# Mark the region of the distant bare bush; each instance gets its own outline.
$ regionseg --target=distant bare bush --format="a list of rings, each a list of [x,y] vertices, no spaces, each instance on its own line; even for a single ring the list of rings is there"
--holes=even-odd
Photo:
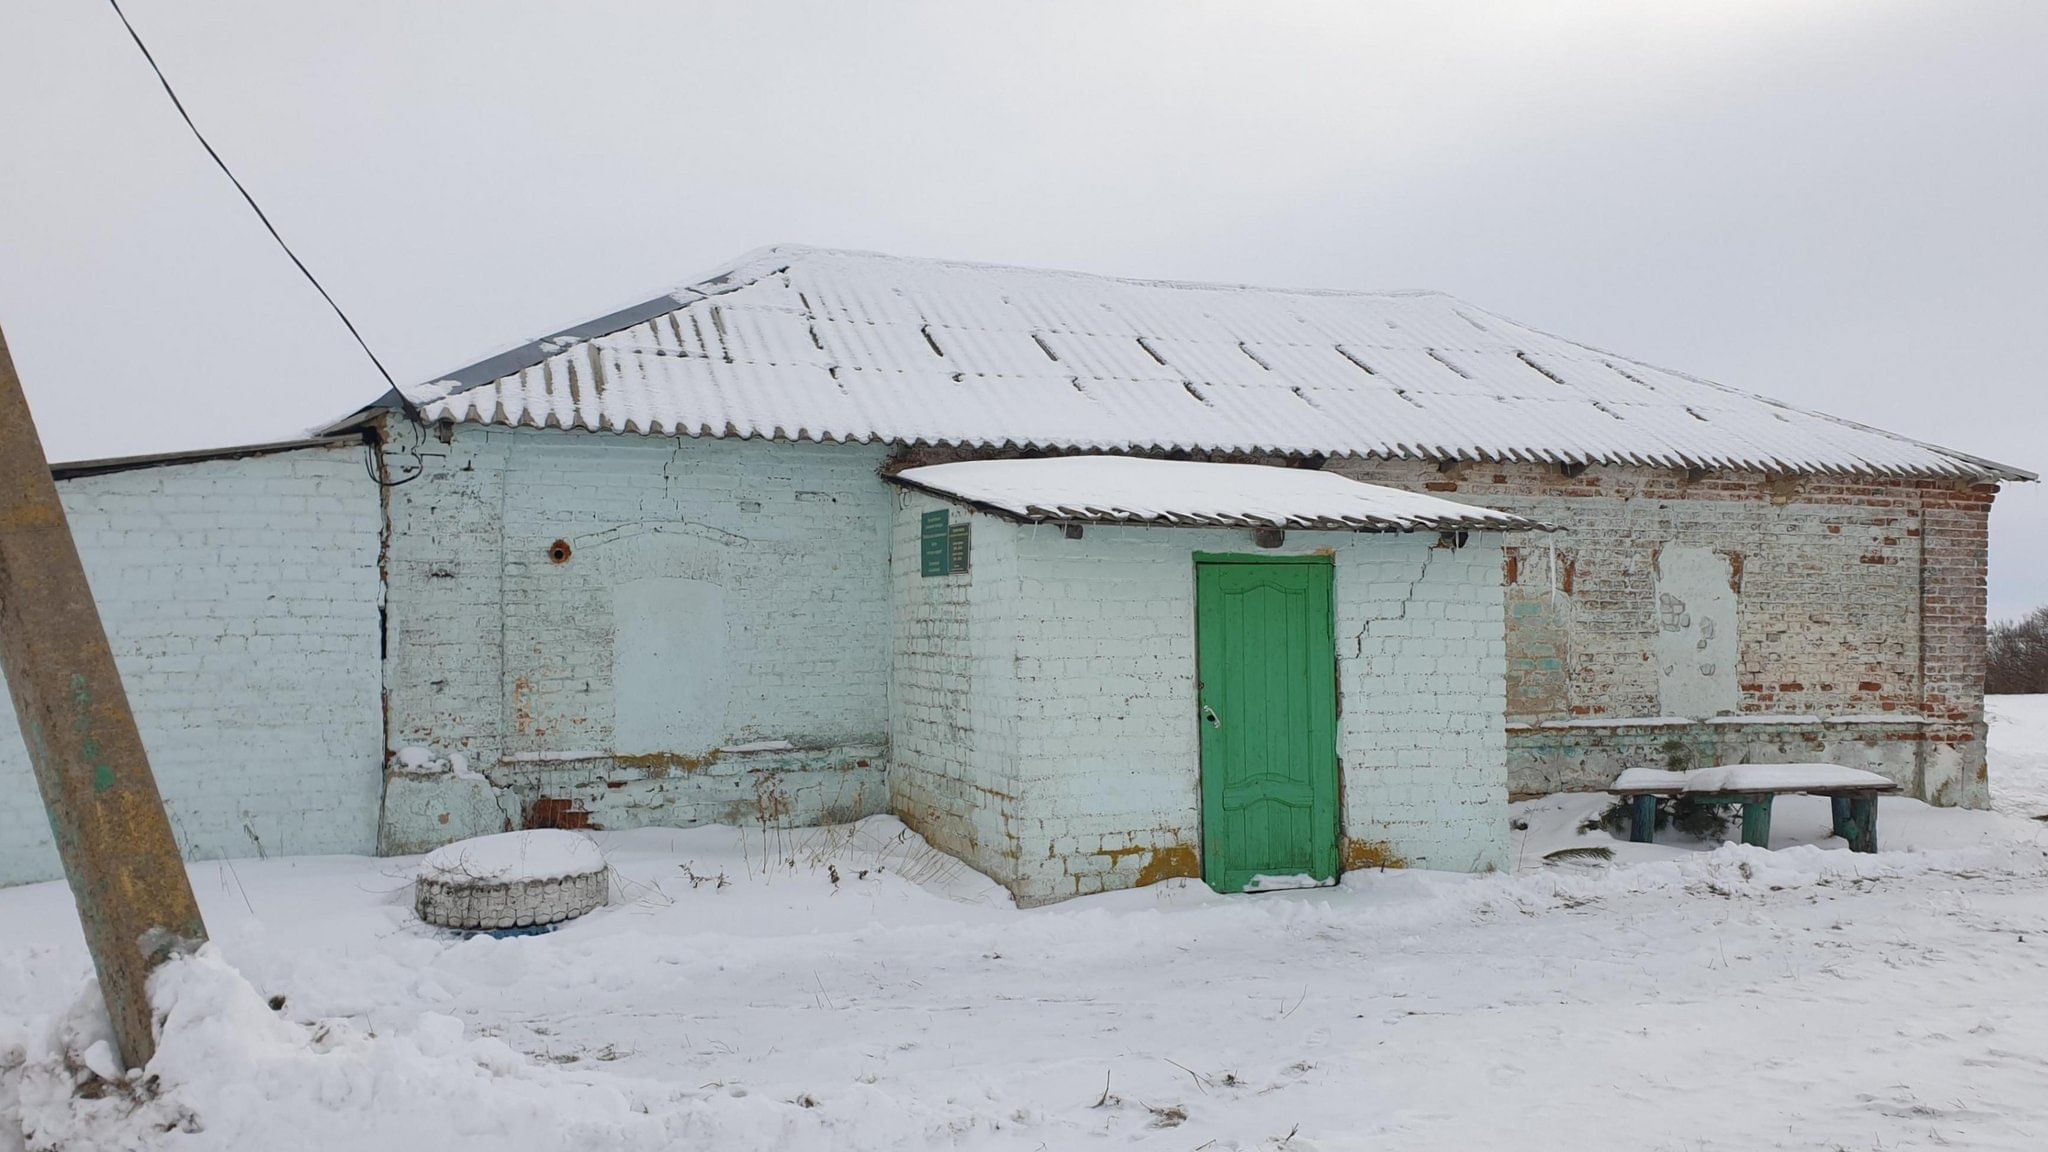
[[[2022,619],[1993,625],[1989,632],[1986,692],[1990,694],[2017,694],[2048,693],[2048,606],[2043,606]]]

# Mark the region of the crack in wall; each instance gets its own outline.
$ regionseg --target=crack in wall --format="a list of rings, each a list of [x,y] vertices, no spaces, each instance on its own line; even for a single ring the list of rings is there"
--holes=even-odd
[[[674,523],[649,523],[622,525],[592,533],[579,535],[568,538],[580,548],[599,546],[643,535],[673,534],[684,535],[728,545],[749,544],[754,542],[751,538],[707,525],[681,520]]]
[[[1392,617],[1368,617],[1354,639],[1354,658],[1362,658],[1363,641],[1370,634],[1372,626],[1376,623],[1405,620],[1417,588],[1428,576],[1434,553],[1442,549],[1441,544],[1429,546],[1425,551],[1420,571],[1409,584],[1401,599],[1399,611]]]
[[[671,454],[669,459],[664,465],[662,469],[664,493],[664,497],[672,497],[671,488],[676,479],[675,469],[679,464],[684,442],[682,438],[677,437],[671,446]]]

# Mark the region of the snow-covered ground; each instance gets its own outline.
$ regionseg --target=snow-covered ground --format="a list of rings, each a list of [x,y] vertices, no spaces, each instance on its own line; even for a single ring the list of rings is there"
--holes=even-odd
[[[160,975],[155,998],[167,1017],[150,1100],[96,1084],[79,1100],[72,1084],[110,1066],[67,891],[56,883],[0,891],[0,1147],[88,1148],[576,1149],[1545,1149],[2033,1149],[2048,1140],[2048,823],[2048,696],[1994,701],[1994,812],[1937,811],[1905,799],[1882,801],[1879,856],[1854,856],[1828,835],[1824,801],[1780,801],[1771,852],[1693,842],[1637,846],[1580,830],[1602,798],[1562,795],[1521,805],[1514,874],[1352,873],[1338,889],[1223,898],[1185,881],[1019,912],[1002,892],[885,818],[844,829],[639,831],[597,837],[619,881],[613,905],[547,936],[462,939],[419,926],[407,906],[411,861],[308,857],[192,867],[218,950]],[[1549,851],[1608,847],[1614,861],[1544,862]]]
[[[1991,769],[1994,810],[2025,817],[2048,816],[2048,695],[1988,697],[1986,710],[1990,726],[1988,749]]]

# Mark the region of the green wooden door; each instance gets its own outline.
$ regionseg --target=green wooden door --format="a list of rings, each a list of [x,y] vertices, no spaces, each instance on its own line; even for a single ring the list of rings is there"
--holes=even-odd
[[[1205,880],[1220,892],[1241,892],[1258,877],[1308,876],[1321,883],[1337,876],[1339,831],[1331,565],[1327,557],[1206,557],[1198,558],[1196,619]]]

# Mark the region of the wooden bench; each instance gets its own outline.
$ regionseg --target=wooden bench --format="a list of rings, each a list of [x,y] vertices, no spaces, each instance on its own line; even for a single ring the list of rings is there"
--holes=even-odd
[[[1660,797],[1680,797],[1705,804],[1740,804],[1742,808],[1742,843],[1768,849],[1772,801],[1778,795],[1810,794],[1827,796],[1831,800],[1833,832],[1848,841],[1851,852],[1877,852],[1877,795],[1898,790],[1897,784],[1874,772],[1828,764],[1739,765],[1695,769],[1683,772],[1633,767],[1622,774],[1608,792],[1630,801],[1631,842],[1651,843],[1654,831],[1656,803]]]

